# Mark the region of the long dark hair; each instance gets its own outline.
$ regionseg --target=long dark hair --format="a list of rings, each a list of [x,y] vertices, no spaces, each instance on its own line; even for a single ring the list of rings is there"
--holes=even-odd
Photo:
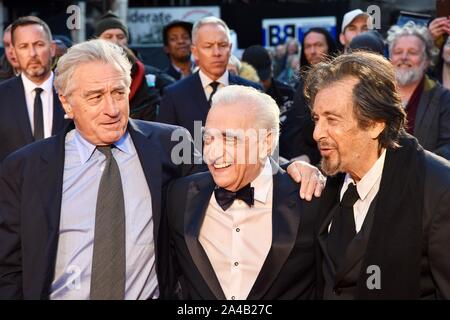
[[[329,32],[326,29],[318,27],[314,27],[314,28],[309,29],[304,35],[302,42],[301,52],[300,57],[300,67],[301,71],[305,71],[305,70],[310,68],[311,66],[309,62],[307,60],[304,51],[304,43],[306,36],[312,32],[323,34],[325,38],[327,43],[328,49],[328,56],[333,57],[337,55],[338,51],[336,43]]]

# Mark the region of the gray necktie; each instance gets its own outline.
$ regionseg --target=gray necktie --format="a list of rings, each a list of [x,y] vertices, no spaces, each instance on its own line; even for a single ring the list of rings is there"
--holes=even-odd
[[[124,199],[119,168],[111,152],[111,146],[100,146],[96,148],[107,157],[98,192],[96,210],[94,244],[91,280],[90,298],[96,300],[115,300],[124,299],[125,295],[125,216]]]

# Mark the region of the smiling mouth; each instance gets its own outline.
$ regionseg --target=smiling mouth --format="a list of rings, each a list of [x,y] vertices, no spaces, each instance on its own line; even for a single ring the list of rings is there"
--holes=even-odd
[[[225,163],[217,164],[219,163],[214,163],[213,166],[216,169],[220,169],[227,168],[231,166],[231,163]]]

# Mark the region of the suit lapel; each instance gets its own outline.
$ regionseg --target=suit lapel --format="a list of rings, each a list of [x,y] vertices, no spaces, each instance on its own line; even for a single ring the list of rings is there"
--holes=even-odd
[[[128,130],[135,146],[150,192],[152,201],[152,213],[154,224],[154,231],[155,247],[158,247],[157,244],[159,232],[159,228],[161,219],[161,209],[162,169],[161,160],[157,155],[160,153],[159,144],[152,139],[152,132],[143,132],[131,118],[129,121]]]
[[[197,110],[199,110],[199,113],[200,117],[194,117],[194,119],[200,119],[204,122],[206,120],[206,116],[209,111],[210,107],[210,106],[206,97],[204,89],[198,72],[193,75],[192,82],[193,80],[194,84],[192,88],[193,90],[188,93],[191,97],[190,100],[195,102],[197,105],[192,108],[192,111]]]
[[[298,187],[286,179],[291,179],[271,160],[272,168],[277,172],[273,177],[273,191],[272,214],[272,244],[265,261],[257,278],[247,298],[251,300],[261,299],[268,290],[277,277],[294,246],[297,238],[301,213],[296,205],[299,196],[298,191]]]
[[[366,251],[367,246],[370,236],[371,227],[372,227],[374,213],[376,209],[377,197],[372,201],[362,227],[355,237],[350,243],[346,252],[342,267],[339,268],[336,273],[336,280],[335,285],[337,286],[344,277],[357,263],[361,261]]]
[[[42,296],[47,297],[50,291],[51,282],[53,278],[56,260],[56,256],[58,240],[60,219],[62,195],[65,151],[65,134],[75,127],[72,125],[68,125],[66,130],[53,138],[52,142],[43,147],[41,152],[38,166],[39,168],[39,173],[37,176],[38,186],[42,208],[45,215],[48,229],[48,234],[41,236],[41,239],[45,239],[46,243],[45,247],[44,264],[45,268],[43,271],[44,277],[41,288]]]
[[[27,144],[33,142],[34,138],[32,132],[28,110],[25,95],[25,91],[22,80],[22,76],[15,77],[15,85],[12,86],[13,90],[12,90],[11,94],[14,99],[12,99],[13,112],[17,114],[18,125],[22,132],[24,138]]]
[[[335,274],[335,269],[334,264],[331,259],[328,253],[326,240],[328,235],[328,228],[331,222],[333,216],[336,209],[335,205],[339,202],[339,193],[341,184],[343,180],[344,174],[336,177],[327,179],[327,183],[326,187],[321,196],[320,201],[319,214],[320,216],[319,221],[322,221],[318,229],[318,241],[320,249],[322,253],[323,258],[333,271],[333,274]]]
[[[422,137],[425,134],[426,137],[427,132],[423,133],[421,129],[424,127],[422,124],[425,115],[428,110],[428,106],[431,99],[430,94],[435,91],[428,88],[428,83],[425,78],[425,80],[424,89],[421,95],[419,102],[415,120],[414,135],[414,136],[418,137]]]
[[[53,112],[52,131],[52,135],[54,135],[58,133],[64,126],[64,115],[65,113],[59,99],[57,94],[54,88],[53,89]]]
[[[215,186],[214,181],[209,173],[206,178],[198,182],[191,182],[188,188],[185,214],[184,221],[184,228],[186,245],[197,268],[214,295],[219,300],[225,300],[226,298],[224,294],[219,281],[207,256],[207,255],[198,239],[201,225],[202,225],[207,208]]]
[[[328,211],[328,214],[319,229],[318,237],[318,241],[323,258],[334,274],[336,273],[336,270],[333,262],[327,251],[327,246],[328,228],[334,215],[337,208],[335,207]]]

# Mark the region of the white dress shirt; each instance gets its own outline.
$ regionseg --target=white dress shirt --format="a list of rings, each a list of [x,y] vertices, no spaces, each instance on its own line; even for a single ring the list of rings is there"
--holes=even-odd
[[[25,91],[25,95],[28,113],[32,131],[34,135],[34,101],[36,93],[34,90],[38,87],[44,89],[41,93],[41,98],[43,110],[44,132],[44,138],[50,137],[52,135],[53,113],[53,81],[54,75],[52,71],[50,77],[46,80],[40,85],[37,85],[30,80],[22,73],[21,76]]]
[[[355,220],[356,232],[358,233],[361,229],[370,206],[372,202],[379,190],[385,158],[386,150],[384,149],[381,155],[371,168],[356,185],[356,188],[360,198],[356,202],[353,207]],[[340,194],[340,200],[341,200],[350,183],[356,184],[347,172]]]
[[[255,202],[253,207],[249,207],[243,200],[235,200],[229,209],[224,212],[218,204],[213,193],[200,231],[199,240],[210,261],[224,293],[227,299],[246,299],[263,265],[272,243],[272,205],[273,185],[272,168],[268,158],[259,176],[251,184],[254,189]]]
[[[213,90],[211,86],[210,85],[214,80],[213,80],[211,79],[200,70],[199,73],[200,78],[205,94],[207,100],[209,100],[209,98]],[[227,70],[221,77],[216,80],[215,81],[218,82],[219,84],[217,90],[219,90],[224,87],[229,85],[229,75]]]

